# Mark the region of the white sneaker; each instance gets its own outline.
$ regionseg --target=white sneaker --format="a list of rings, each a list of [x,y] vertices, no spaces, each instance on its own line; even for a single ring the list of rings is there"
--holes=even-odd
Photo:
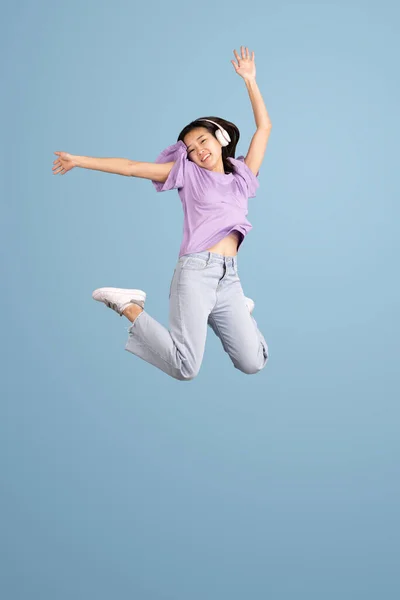
[[[255,305],[254,301],[250,298],[245,297],[246,306],[248,307],[250,314],[251,314],[253,310]]]
[[[125,289],[108,287],[104,287],[95,290],[92,294],[93,299],[102,302],[107,306],[111,308],[121,316],[123,316],[123,311],[128,305],[133,303],[138,305],[143,309],[146,298],[146,294],[144,291],[137,289]]]

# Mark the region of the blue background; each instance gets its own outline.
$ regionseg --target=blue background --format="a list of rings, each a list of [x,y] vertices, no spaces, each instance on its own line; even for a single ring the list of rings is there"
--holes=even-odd
[[[132,599],[148,600],[295,599],[320,600],[399,599],[399,265],[399,6],[393,2],[206,2],[199,3],[19,2],[4,9],[1,30],[2,129],[1,200],[2,279],[1,524],[0,595],[7,600]],[[254,226],[239,252],[239,270],[245,294],[255,300],[254,316],[271,349],[268,367],[253,377],[237,371],[210,329],[201,373],[191,382],[179,382],[124,350],[129,322],[92,299],[92,290],[101,286],[134,287],[147,291],[146,310],[167,326],[169,286],[181,242],[182,210],[177,191],[157,194],[151,182],[76,168],[65,176],[52,175],[54,151],[152,162],[192,118],[212,114],[234,121],[242,132],[236,154],[245,154],[256,126],[245,84],[230,62],[242,44],[255,52],[257,80],[273,124],[256,198],[250,200],[249,220]]]

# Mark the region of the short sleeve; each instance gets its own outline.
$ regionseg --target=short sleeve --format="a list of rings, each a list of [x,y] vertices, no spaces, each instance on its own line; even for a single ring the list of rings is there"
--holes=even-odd
[[[244,161],[245,157],[241,155],[236,158],[230,157],[230,160],[235,166],[237,174],[244,180],[249,198],[256,196],[256,191],[260,185],[258,179],[259,171],[256,176],[254,174]]]
[[[183,141],[179,141],[176,143],[169,146],[160,153],[154,163],[160,163],[175,162],[165,182],[160,182],[151,180],[157,191],[158,192],[166,191],[183,187],[184,183],[188,160],[187,155],[187,148]]]

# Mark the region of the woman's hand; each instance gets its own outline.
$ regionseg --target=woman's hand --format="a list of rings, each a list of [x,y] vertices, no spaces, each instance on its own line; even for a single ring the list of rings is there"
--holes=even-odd
[[[54,165],[52,169],[54,174],[59,174],[63,175],[69,171],[76,166],[74,159],[74,155],[69,154],[65,152],[54,152],[59,158],[53,161]]]
[[[240,58],[235,49],[234,51],[238,64],[238,66],[232,59],[231,61],[236,71],[236,73],[242,77],[246,80],[255,79],[256,75],[256,71],[254,59],[255,54],[253,50],[251,58],[250,56],[248,48],[241,46],[241,56]]]

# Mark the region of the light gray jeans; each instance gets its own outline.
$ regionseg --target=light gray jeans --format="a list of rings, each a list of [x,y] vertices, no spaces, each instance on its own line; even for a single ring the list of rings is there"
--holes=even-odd
[[[169,299],[169,329],[165,328],[144,310],[136,318],[128,330],[129,336],[125,349],[162,370],[169,375],[179,380],[191,380],[198,374],[204,355],[208,324],[221,340],[223,348],[228,354],[235,368],[247,374],[258,373],[268,362],[268,346],[245,302],[245,297],[238,274],[237,263],[237,256],[228,257],[208,251],[203,251],[184,255],[179,258],[171,281]]]

